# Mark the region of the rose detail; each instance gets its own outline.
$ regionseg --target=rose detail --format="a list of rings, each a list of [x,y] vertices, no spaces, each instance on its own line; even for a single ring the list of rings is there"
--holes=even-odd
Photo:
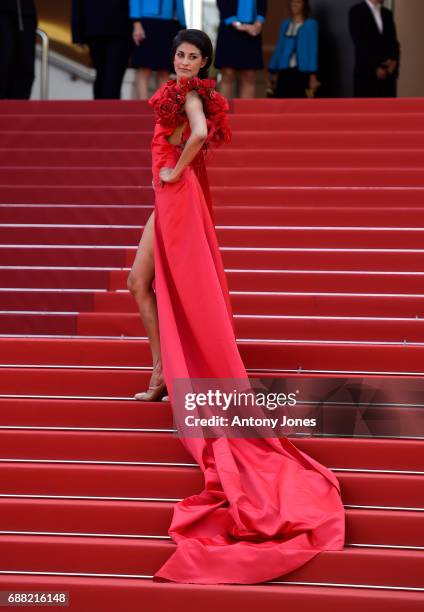
[[[210,145],[218,146],[223,143],[231,142],[231,130],[229,126],[227,114],[229,107],[227,99],[215,90],[216,81],[212,79],[206,79],[182,77],[178,83],[172,79],[168,80],[152,97],[149,102],[153,107],[158,122],[165,127],[175,127],[186,119],[184,108],[187,93],[192,90],[196,90],[202,99],[208,126],[208,138],[204,145],[205,149]]]

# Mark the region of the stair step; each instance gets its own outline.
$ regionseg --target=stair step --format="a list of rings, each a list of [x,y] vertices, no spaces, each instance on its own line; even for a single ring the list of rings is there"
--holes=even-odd
[[[312,100],[308,99],[266,99],[246,99],[236,98],[231,101],[231,112],[239,114],[258,112],[257,113],[263,112],[264,102],[272,112],[288,113],[286,112],[307,113],[321,112],[344,113],[350,112],[355,114],[363,112],[370,113],[403,112],[407,113],[412,112],[424,112],[424,106],[423,99],[418,97],[405,97],[400,98],[378,98],[368,99],[364,98],[360,99],[356,98],[316,98]],[[47,108],[42,111],[46,112]]]
[[[289,206],[285,205],[280,208],[275,206],[233,205],[228,204],[224,207],[215,207],[214,211],[216,225],[240,225],[242,220],[243,226],[298,226],[339,227],[373,227],[420,228],[424,227],[424,208],[398,207],[377,208],[372,206],[343,208],[339,207]],[[0,209],[0,223],[50,223],[138,225],[143,226],[154,209],[151,205],[139,205],[101,206],[79,205],[5,204]]]
[[[254,371],[275,373],[305,371],[328,373],[382,373],[424,373],[423,366],[424,347],[420,345],[360,344],[354,344],[307,342],[252,342],[238,342],[241,356],[252,376]],[[98,339],[78,337],[68,338],[47,338],[25,337],[17,338],[12,336],[0,338],[1,351],[3,364],[10,364],[14,378],[20,373],[13,369],[13,364],[82,366],[135,367],[145,367],[147,372],[151,372],[151,353],[147,340],[115,338]],[[139,385],[144,381],[139,373]]]
[[[225,269],[230,291],[247,291],[253,287],[258,291],[323,292],[340,293],[353,293],[422,294],[424,272],[396,274],[388,272],[339,271],[279,270],[259,270]],[[108,288],[112,290],[125,289],[128,275],[127,271],[111,270],[110,275],[110,283]],[[52,286],[54,276],[48,270],[43,277],[45,286]],[[0,276],[0,281],[10,283],[13,277],[17,277],[16,270],[9,280],[2,281],[3,277],[7,277],[6,271],[1,271]],[[83,278],[84,271],[77,272],[71,276],[73,282],[77,283],[78,273]],[[26,282],[31,282],[32,286],[36,284],[37,276],[32,277]],[[79,286],[89,286],[89,281],[85,276],[85,284]],[[68,272],[63,272],[62,279]],[[19,286],[26,286],[21,283]]]
[[[424,318],[387,318],[371,317],[367,318],[342,316],[324,317],[285,315],[243,315],[235,314],[234,319],[237,339],[280,340],[306,340],[329,341],[393,342],[424,343]],[[17,333],[54,335],[63,334],[88,336],[147,337],[139,314],[119,313],[62,313],[58,314],[46,312],[0,313],[0,333]]]
[[[295,167],[354,167],[359,168],[373,167],[377,168],[398,167],[400,158],[405,166],[412,168],[424,168],[424,149],[418,149],[324,149],[277,149],[273,150],[263,149],[237,149],[232,146],[215,153],[208,163],[209,168],[280,168]],[[12,166],[77,166],[82,167],[99,166],[110,167],[117,166],[136,167],[149,166],[151,162],[151,152],[149,148],[137,150],[124,148],[94,149],[50,149],[44,148],[37,149],[23,148],[21,149],[0,149],[0,163],[3,167]]]
[[[317,167],[346,168],[351,167],[360,168],[373,167],[377,168],[398,167],[400,156],[405,167],[414,168],[422,168],[424,164],[424,149],[397,149],[393,146],[388,149],[372,148],[365,149],[343,148],[307,148],[303,149],[283,148],[256,148],[252,150],[238,149],[233,145],[221,150],[210,160],[208,168],[261,167],[266,168]],[[11,155],[7,161],[11,166],[15,156]],[[15,154],[17,159],[21,159],[19,155]]]
[[[351,316],[379,316],[384,312],[385,317],[422,317],[424,313],[424,297],[403,295],[398,296],[376,295],[340,295],[308,294],[262,293],[257,292],[245,293],[233,293],[230,296],[234,314],[296,314],[300,316],[314,315],[319,316],[334,316],[338,315]],[[97,312],[136,312],[136,305],[132,294],[121,292],[102,292],[93,295],[94,307],[81,309],[86,311],[93,310]],[[51,294],[52,306],[48,309],[57,310],[65,310],[66,304],[66,296],[61,297],[61,293]],[[19,295],[11,293],[8,297],[11,305],[9,309],[17,309]],[[36,294],[32,302],[24,302],[23,306],[40,303],[43,294]],[[25,300],[31,300],[31,293],[24,294]]]
[[[30,365],[26,363],[18,366],[4,365],[0,368],[0,388],[3,395],[89,398],[106,398],[132,400],[135,393],[147,388],[151,373],[151,366],[126,366],[96,365],[82,366],[74,365],[70,367],[62,366]],[[422,390],[422,376],[385,376],[383,383],[378,375],[373,383],[377,393],[380,386],[384,389],[385,397],[402,397],[402,401],[414,404]],[[285,379],[302,380],[306,377],[310,380],[316,378],[340,378],[345,384],[346,376],[336,376],[336,372],[316,374],[296,373],[283,374],[278,371],[272,373],[266,370],[258,371],[250,370],[250,378],[257,378],[274,380]],[[372,377],[365,376],[366,381],[372,382]],[[102,361],[102,355],[97,355],[97,360]],[[364,377],[355,375],[358,379]]]
[[[147,204],[153,206],[153,190],[149,187],[92,186],[85,185],[83,189],[79,186],[62,185],[58,186],[21,184],[20,186],[14,185],[7,186],[3,185],[1,189],[0,203],[30,204],[53,204],[102,205],[106,206],[110,204],[115,205],[121,203],[125,205]]]
[[[76,400],[71,398],[59,399],[52,398],[43,400],[49,407],[46,412],[40,409],[39,414],[34,414],[34,407],[39,405],[40,400],[29,398],[4,398],[1,404],[14,410],[8,415],[3,416],[0,422],[0,429],[9,430],[33,430],[44,429],[63,430],[94,429],[118,431],[174,431],[171,413],[163,406],[164,402],[143,403],[140,407],[137,402],[129,402],[107,399],[91,400],[95,407],[106,403],[109,409],[118,406],[120,410],[126,405],[133,415],[132,419],[127,422],[115,418],[103,409],[109,419],[103,419],[97,410],[92,413],[89,399]],[[366,436],[424,439],[424,415],[421,407],[410,403],[411,399],[405,396],[404,405],[397,405],[393,400],[393,387],[390,391],[390,379],[386,378],[388,396],[374,406],[376,400],[363,398],[364,405],[359,413],[360,424],[358,424],[358,407],[355,402],[344,395],[334,396],[333,401],[322,405],[324,412],[319,414],[321,420],[325,419],[325,423],[315,434],[327,436]],[[300,403],[291,416],[307,418],[311,417],[311,408]],[[82,414],[72,412],[68,415],[65,407],[74,403],[80,408],[87,406],[87,412]],[[58,406],[61,412],[65,412],[62,419],[52,416],[51,411],[53,406]],[[369,385],[376,387],[374,379],[365,378]],[[305,430],[302,435],[311,435],[311,431]],[[419,392],[418,388],[413,391],[414,398]],[[336,378],[334,385],[339,384]]]
[[[423,278],[424,272],[406,273],[408,272],[361,271],[283,270],[233,269],[226,268],[226,274],[230,291],[249,291],[254,287],[255,291],[276,292],[282,291],[289,292],[353,293],[406,294],[422,295]],[[90,269],[37,268],[23,266],[15,269],[11,268],[0,269],[0,287],[5,288],[31,288],[40,289],[44,288],[126,290],[129,269],[118,270]]]
[[[290,314],[287,318],[280,318],[243,315],[235,315],[234,320],[237,338],[281,340],[288,339],[297,340],[301,339],[324,340],[398,342],[424,342],[424,319],[389,319],[344,317],[336,318],[299,318]],[[139,314],[91,313],[78,314],[77,333],[81,335],[107,335],[146,336]],[[55,329],[58,317],[61,321],[68,316],[40,315],[41,324],[46,319],[43,330]],[[25,331],[24,315],[9,315],[14,317],[13,329],[19,329],[19,323]],[[39,329],[33,319],[34,331]],[[4,326],[8,327],[11,323],[4,320]],[[0,330],[3,322],[0,314]]]
[[[113,206],[85,205],[87,206],[53,204],[47,205],[4,204],[0,209],[0,223],[48,223],[97,224],[138,225],[143,226],[154,209],[152,205],[127,205]],[[270,208],[271,212],[275,212],[275,208]]]
[[[343,208],[348,210],[351,206],[366,209],[370,207],[396,207],[403,203],[405,207],[421,207],[423,199],[423,188],[415,186],[404,187],[398,186],[377,186],[373,180],[373,187],[359,186],[353,182],[350,187],[336,186],[331,178],[327,186],[303,186],[301,181],[298,185],[265,188],[261,186],[238,187],[240,186],[226,187],[212,186],[212,196],[215,207],[226,205],[242,205],[246,206],[250,204],[257,206],[264,201],[270,206],[284,207],[287,203],[292,207],[299,205],[303,207],[313,205],[319,207],[340,206],[340,202],[343,202]]]
[[[100,461],[136,461],[193,463],[193,459],[182,445],[180,440],[173,434],[147,434],[124,432],[120,434],[116,432],[93,432],[73,431],[63,432],[43,431],[41,436],[39,431],[26,431],[0,430],[2,461],[12,458],[17,459],[59,460]],[[156,446],[159,442],[164,446],[159,452]]]
[[[319,187],[300,185],[267,188],[261,187],[225,187],[213,186],[211,192],[215,208],[227,205],[259,206],[265,199],[268,206],[284,206],[288,201],[292,207],[298,205],[302,207],[314,205],[316,209],[320,207],[338,206],[342,201],[345,208],[396,207],[403,203],[405,207],[418,207],[422,203],[424,187],[379,186],[369,187],[352,185],[347,187],[333,186],[331,180],[329,185]],[[4,184],[1,190],[1,203],[47,204],[108,205],[116,206],[121,203],[125,205],[139,204],[153,206],[153,189],[149,186],[114,186],[96,185],[72,186],[68,184],[62,185],[36,185],[26,184],[14,185]]]
[[[424,251],[414,251],[388,250],[380,252],[372,248],[359,250],[350,249],[316,248],[290,246],[280,247],[228,247],[223,246],[220,251],[225,267],[244,269],[285,269],[374,271],[393,272],[399,271],[419,272],[424,271]],[[3,266],[89,267],[112,268],[110,267],[131,268],[137,248],[114,247],[85,247],[74,244],[64,247],[54,245],[42,246],[12,246],[0,248],[0,254]],[[78,237],[72,237],[72,242],[76,242]],[[138,238],[142,235],[140,229]],[[36,235],[31,239],[36,241]],[[54,238],[59,242],[59,237]]]
[[[104,612],[113,612],[121,607],[124,600],[128,610],[139,608],[141,602],[146,601],[159,612],[165,612],[171,608],[194,612],[201,608],[205,609],[205,601],[210,609],[225,608],[229,603],[242,606],[246,612],[253,612],[264,605],[269,612],[280,612],[282,599],[289,609],[301,609],[306,606],[313,607],[316,612],[343,608],[344,612],[356,612],[360,606],[378,612],[421,612],[424,601],[424,597],[421,592],[391,590],[382,588],[368,589],[351,587],[301,586],[283,584],[249,585],[244,586],[220,584],[218,589],[215,585],[202,585],[167,583],[159,583],[140,578],[94,577],[17,575],[12,573],[0,577],[0,586],[3,590],[56,591],[69,591],[70,601],[75,610],[93,610],[100,609]]]
[[[39,313],[5,314],[0,312],[0,333],[54,334],[63,334],[74,335],[78,333],[78,315],[70,313],[60,314]]]
[[[94,248],[79,246],[77,237],[72,237],[73,244],[66,244],[66,246],[58,246],[46,243],[41,235],[42,246],[33,246],[23,237],[18,240],[23,242],[18,246],[7,246],[0,247],[0,255],[3,266],[36,266],[95,267],[130,267],[130,259],[135,259],[136,247],[130,250],[124,247],[114,248],[107,246],[101,247],[96,245],[95,236],[90,237],[94,244]],[[141,228],[138,232],[138,238],[141,238]],[[32,240],[36,241],[37,237],[33,236]],[[50,234],[56,230],[51,229]]]
[[[118,104],[115,100],[100,100],[32,100],[28,101],[16,100],[0,100],[0,111],[6,115],[28,115],[33,116],[57,114],[59,116],[70,112],[77,114],[93,115],[114,113],[118,110],[122,113],[126,112],[139,115],[152,115],[152,110],[147,101],[137,100],[119,100]],[[412,98],[409,104],[408,102],[399,105],[399,110],[406,109],[415,111],[419,110],[420,106],[413,103]]]
[[[363,187],[424,187],[424,169],[403,167],[376,168],[372,167],[362,168],[330,168],[317,166],[305,172],[304,167],[288,168],[271,168],[253,167],[248,169],[230,168],[221,168],[209,167],[208,174],[210,182],[216,189],[227,185],[261,187],[263,189],[282,188],[286,186],[322,187],[344,187],[348,186]],[[0,185],[18,187],[30,184],[34,186],[76,185],[82,189],[86,186],[149,187],[152,175],[150,167],[122,167],[50,167],[23,167],[23,166],[0,168]]]
[[[191,466],[185,467],[170,464],[166,466],[148,465],[130,465],[76,464],[40,462],[1,462],[2,478],[0,485],[0,495],[20,495],[116,498],[137,498],[171,500],[176,500],[190,496],[202,489],[204,479],[199,467],[191,461]],[[418,477],[402,475],[402,478],[413,479]],[[400,491],[403,485],[408,480],[402,480]],[[410,497],[404,496],[405,503]],[[349,499],[356,499],[352,494]],[[2,496],[2,503],[7,499]],[[411,488],[415,480],[409,484]]]
[[[424,130],[414,129],[387,131],[368,129],[340,129],[332,131],[320,129],[318,125],[316,129],[304,130],[277,129],[260,131],[248,129],[234,131],[231,144],[227,150],[238,149],[248,150],[257,149],[310,149],[336,149],[345,148],[348,142],[351,149],[374,149],[377,141],[380,149],[422,149]],[[37,125],[31,130],[19,129],[15,125],[5,131],[0,131],[3,148],[16,149],[22,148],[22,139],[25,138],[25,147],[29,149],[54,148],[68,150],[70,141],[74,148],[95,149],[127,148],[136,152],[142,149],[149,149],[152,136],[152,128],[146,128],[135,131],[133,124],[129,130],[120,129],[111,131],[81,130],[70,130],[61,126],[53,130],[43,130]]]
[[[6,269],[4,268],[0,270],[0,285],[3,287],[40,288],[85,289],[83,288],[96,289],[105,289],[109,288],[110,280],[110,272],[106,270],[93,269],[79,270],[78,268],[65,270],[48,268],[42,269],[38,268],[34,269],[21,267],[20,269]],[[120,279],[125,285],[124,275]],[[124,272],[128,277],[128,271]]]
[[[0,536],[0,542],[4,551],[4,560],[0,561],[2,568],[26,571],[90,572],[152,575],[169,557],[175,549],[175,544],[166,541],[119,538],[48,536],[14,536]],[[381,550],[380,549],[346,549],[342,551],[324,551],[302,567],[284,576],[283,580],[298,582],[327,582],[343,584],[372,584],[416,588],[423,587],[424,557],[421,551],[401,550]]]
[[[63,400],[55,399],[45,400],[36,399],[2,398],[2,415],[0,419],[0,426],[69,427],[136,428],[173,429],[172,411],[168,402],[132,402],[121,400],[77,400],[67,399]]]
[[[373,131],[424,130],[424,112],[359,112],[355,113],[339,111],[338,113],[321,112],[307,113],[288,112],[244,113],[233,113],[230,118],[232,130],[268,131],[292,129],[295,124],[298,131],[345,130],[369,130]],[[76,115],[72,113],[56,114],[38,114],[36,122],[31,115],[21,114],[0,115],[0,131],[34,130],[53,131],[71,130],[80,131],[130,131],[153,130],[154,122],[153,112],[145,115],[128,113],[122,114],[115,111],[114,113],[88,114],[80,113]]]
[[[173,433],[151,433],[68,431],[53,431],[45,430],[41,436],[39,431],[11,430],[0,430],[2,461],[9,459],[87,461],[168,462],[193,463],[192,457]],[[294,445],[327,467],[345,469],[359,469],[424,471],[422,452],[422,442],[418,440],[371,438],[335,438],[290,438]]]
[[[403,391],[400,379],[392,379],[385,377],[384,387],[388,396],[374,406],[376,399],[363,397],[364,407],[360,413],[362,431],[357,423],[358,409],[356,402],[342,395],[335,395],[331,403],[325,405],[325,427],[320,429],[316,434],[353,436],[358,435],[391,436],[407,438],[424,438],[424,415],[420,406],[416,406],[413,402],[422,385],[413,385],[412,397],[405,396],[404,400],[406,404],[398,405],[392,398],[394,393]],[[5,414],[0,422],[0,428],[59,428],[74,429],[79,427],[64,414],[64,420],[51,421],[50,412],[45,417],[43,411],[34,416],[32,405],[38,405],[35,398],[22,399],[18,398],[3,399],[2,404],[14,408],[10,415]],[[135,421],[131,421],[130,429],[173,429],[172,417],[160,411],[161,402],[151,404],[142,403],[142,413],[135,402],[120,402],[134,412]],[[77,418],[77,422],[83,418],[81,427],[96,428],[96,422],[90,410]],[[298,402],[296,416],[306,418],[310,417],[310,408]],[[55,406],[59,401],[60,410],[64,410],[62,402],[66,405],[75,400],[68,396],[61,400],[50,399],[49,406]],[[376,389],[381,386],[379,379],[365,378],[369,385]],[[101,404],[105,401],[112,406],[120,405],[119,400],[101,400],[91,400]],[[128,428],[112,419],[112,425],[105,424],[100,427]],[[153,413],[159,412],[157,421],[153,420],[151,413],[146,411],[149,406]],[[334,385],[347,382],[339,378],[332,379]],[[83,398],[77,406],[85,406]],[[415,378],[414,383],[420,383],[421,379]],[[97,411],[94,416],[100,416]],[[73,413],[74,419],[78,416]]]
[[[75,312],[95,310],[96,298],[96,291],[91,291],[82,292],[77,290],[65,292],[59,289],[46,292],[44,291],[23,289],[19,290],[11,290],[7,289],[0,292],[0,301],[2,309],[7,310],[46,311],[71,311]],[[128,295],[132,298],[131,294]]]
[[[49,148],[45,147],[37,148],[26,148],[0,149],[0,162],[2,167],[15,166],[46,166],[55,167],[59,166],[78,167],[111,167],[115,166],[136,167],[143,167],[151,165],[151,151],[148,147],[135,150],[133,148],[105,147],[88,149],[84,148]],[[411,150],[409,159],[412,164],[420,164],[420,150]]]
[[[230,100],[230,112],[243,113],[262,112],[265,103],[273,112],[287,113],[285,112],[308,113],[312,111],[340,113],[358,113],[365,112],[369,113],[394,112],[424,112],[424,106],[422,98],[412,97],[403,97],[401,98],[366,99],[349,98],[333,99],[329,98],[303,99],[244,99],[237,98]],[[147,101],[133,100],[122,100],[118,102],[114,100],[50,100],[44,101],[0,100],[0,111],[5,114],[28,114],[32,115],[47,114],[65,114],[71,112],[75,114],[108,114],[117,112],[143,115],[153,113]]]
[[[383,148],[365,149],[338,148],[310,149],[275,148],[253,149],[235,148],[234,144],[215,153],[208,161],[208,168],[233,168],[256,167],[267,168],[308,167],[349,167],[364,168],[371,167],[382,168],[399,166],[399,157],[406,167],[424,168],[424,149],[409,149],[392,147],[388,150]],[[140,167],[151,165],[151,151],[148,147],[137,150],[130,148],[100,148],[96,149],[78,148],[46,148],[33,149],[27,148],[0,149],[0,162],[3,167],[14,166],[59,166],[78,167],[94,166],[111,167],[115,166]]]
[[[368,257],[378,257],[379,253],[372,253],[377,249],[385,249],[389,251],[388,255],[399,256],[395,249],[416,250],[421,251],[413,254],[422,264],[424,232],[424,228],[409,229],[345,228],[329,228],[301,226],[297,227],[283,226],[260,226],[254,227],[232,226],[227,227],[217,226],[216,231],[219,243],[222,248],[269,249],[277,248],[316,249],[343,249],[347,256],[354,257],[355,253],[349,253],[349,249],[368,249]],[[115,246],[136,248],[144,227],[135,223],[131,226],[111,225],[67,225],[5,224],[0,226],[0,237],[3,245],[62,245],[93,245],[105,248]],[[278,253],[273,254],[278,258]]]
[[[203,485],[203,476],[197,464],[191,467],[140,465],[123,466],[119,465],[51,463],[47,462],[4,462],[0,464],[2,475],[0,486],[0,495],[23,495],[122,498],[144,498],[181,499],[199,492]],[[342,471],[340,467],[335,473],[341,487],[343,503],[347,505],[401,508],[424,508],[424,489],[423,484],[424,474],[387,473],[352,471]],[[143,405],[143,410],[138,409],[138,413],[150,414],[154,411]],[[396,532],[383,533],[384,537],[396,538]],[[97,420],[96,425],[108,426],[104,418],[102,422]],[[375,528],[374,538],[378,537],[380,530]],[[62,413],[66,408],[65,400],[62,400]],[[385,511],[372,510],[374,516]],[[105,413],[108,404],[103,402]],[[24,400],[32,405],[34,400]],[[80,422],[76,418],[74,427]],[[53,400],[44,401],[49,405]],[[63,419],[54,422],[63,423]],[[361,517],[362,510],[358,510]]]
[[[83,500],[22,499],[9,498],[2,501],[0,508],[1,532],[41,532],[53,534],[97,535],[150,536],[168,537],[168,528],[171,522],[174,504],[170,502]],[[346,546],[354,544],[367,544],[371,545],[424,547],[424,525],[424,512],[418,512],[379,510],[346,510]]]
[[[291,315],[273,315],[269,317],[254,315],[235,315],[234,319],[237,339],[300,340],[382,342],[417,342],[424,343],[424,320],[415,318],[403,319],[347,317],[321,317],[315,318],[308,316],[301,318]],[[0,314],[0,333],[17,333],[54,335],[63,334],[86,336],[146,337],[147,335],[138,314],[117,313],[84,313],[78,314],[68,313],[52,314],[40,312],[22,313],[17,312],[12,314]]]

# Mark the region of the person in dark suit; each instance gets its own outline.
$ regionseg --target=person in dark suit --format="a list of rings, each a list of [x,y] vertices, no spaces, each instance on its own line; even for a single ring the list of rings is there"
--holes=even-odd
[[[354,86],[354,97],[397,97],[397,81],[399,73],[400,45],[398,41],[392,12],[386,8],[382,6],[382,0],[366,0],[350,8],[349,15],[349,28],[355,49]]]
[[[72,38],[74,43],[87,44],[96,73],[96,77],[94,85],[94,99],[119,99],[121,95],[121,87],[125,72],[128,66],[132,45],[132,26],[129,16],[129,5],[128,0],[72,0]]]
[[[0,99],[30,99],[35,73],[34,69],[35,59],[35,50],[37,22],[37,14],[34,0],[1,0],[0,5]]]

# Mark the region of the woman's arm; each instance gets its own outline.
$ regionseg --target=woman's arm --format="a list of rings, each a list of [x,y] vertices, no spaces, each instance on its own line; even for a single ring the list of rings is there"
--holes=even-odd
[[[187,27],[186,17],[184,4],[184,0],[175,0],[176,4],[175,8],[177,15],[178,20],[181,25],[185,28]]]
[[[267,0],[257,0],[257,21],[261,22],[263,24],[265,21],[267,13]]]
[[[204,113],[202,100],[198,93],[193,90],[187,93],[185,105],[185,109],[189,122],[191,130],[191,134],[175,167],[173,169],[167,168],[161,168],[160,177],[164,182],[174,182],[178,181],[183,171],[195,157],[203,145],[208,135],[208,130],[206,118]]]
[[[141,16],[142,12],[142,0],[129,0],[129,15],[131,20],[139,20]]]
[[[236,20],[235,14],[237,11],[233,3],[226,0],[217,0],[217,4],[219,12],[220,20],[230,26],[232,21]],[[228,22],[226,21],[231,18]]]
[[[281,23],[279,35],[275,49],[267,67],[269,71],[273,72],[277,72],[280,68],[280,61],[282,57],[284,49],[285,38],[285,34],[288,24],[288,18]]]

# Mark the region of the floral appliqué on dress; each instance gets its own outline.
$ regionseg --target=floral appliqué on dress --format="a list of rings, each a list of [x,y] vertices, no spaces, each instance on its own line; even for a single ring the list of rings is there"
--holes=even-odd
[[[182,77],[179,82],[171,78],[163,84],[148,101],[154,110],[157,121],[164,127],[175,128],[188,119],[184,109],[187,93],[192,90],[196,90],[203,100],[203,105],[208,127],[208,136],[203,146],[204,148],[215,147],[231,142],[232,133],[229,125],[227,113],[229,106],[227,99],[215,90],[216,81],[212,79],[206,79]]]

